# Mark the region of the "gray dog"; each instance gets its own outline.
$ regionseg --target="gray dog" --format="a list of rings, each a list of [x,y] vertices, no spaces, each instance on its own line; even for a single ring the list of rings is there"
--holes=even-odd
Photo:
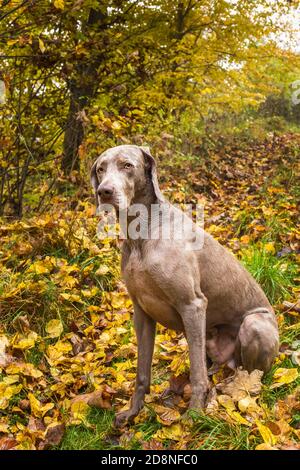
[[[169,217],[149,217],[145,224],[152,227],[151,237],[126,237],[122,247],[122,273],[134,306],[134,321],[138,345],[138,359],[136,383],[130,409],[117,415],[115,423],[119,427],[135,417],[143,406],[145,394],[149,392],[151,377],[151,366],[154,346],[156,321],[168,328],[184,332],[188,342],[190,361],[190,377],[192,389],[190,409],[203,409],[208,389],[206,355],[217,364],[229,362],[250,371],[257,369],[267,372],[278,352],[278,328],[274,312],[261,288],[230,252],[222,246],[201,228],[191,222],[182,240],[171,235],[168,239],[159,235],[165,227],[180,211],[163,198],[158,185],[155,162],[148,148],[131,145],[122,145],[107,150],[98,157],[91,170],[91,180],[96,194],[97,204],[110,203],[118,214],[126,212],[135,204],[142,204],[150,213],[153,206],[163,209]],[[195,233],[203,240],[201,248],[194,249]],[[127,223],[133,219],[127,214]]]

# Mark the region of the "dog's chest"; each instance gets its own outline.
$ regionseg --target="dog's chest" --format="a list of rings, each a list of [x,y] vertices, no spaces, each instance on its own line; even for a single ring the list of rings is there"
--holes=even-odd
[[[122,272],[127,288],[129,292],[132,297],[137,297],[137,295],[145,290],[145,286],[148,290],[152,288],[153,291],[154,286],[149,285],[149,281],[151,285],[151,279],[150,279],[140,255],[139,252],[134,250],[127,258],[126,261],[122,267]]]
[[[129,294],[142,308],[145,312],[155,320],[168,328],[178,330],[182,330],[182,323],[176,311],[170,304],[164,294],[147,268],[147,263],[144,263],[138,251],[132,251],[130,255],[126,259],[122,266],[122,274],[126,284]]]

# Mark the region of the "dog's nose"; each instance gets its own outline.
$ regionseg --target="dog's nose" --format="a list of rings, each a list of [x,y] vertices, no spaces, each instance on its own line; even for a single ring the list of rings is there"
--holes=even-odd
[[[109,197],[113,194],[114,190],[115,189],[111,186],[105,185],[107,186],[100,186],[98,190],[98,194],[103,197]]]

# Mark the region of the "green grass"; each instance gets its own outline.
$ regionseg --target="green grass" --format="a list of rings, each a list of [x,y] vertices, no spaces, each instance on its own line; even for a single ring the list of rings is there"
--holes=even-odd
[[[251,432],[248,427],[241,425],[232,425],[218,418],[200,413],[193,412],[192,417],[194,421],[192,432],[192,440],[189,448],[197,450],[210,450],[215,449],[222,450],[226,450],[230,449],[235,450],[246,450],[253,449],[259,442],[253,435],[249,436],[250,432]]]
[[[291,292],[291,288],[295,285],[293,280],[296,276],[297,272],[297,265],[292,259],[278,258],[265,250],[263,246],[259,247],[253,244],[251,247],[241,253],[242,257],[241,261],[260,285],[266,294],[271,304],[277,303],[288,297]]]
[[[67,428],[62,441],[58,449],[63,450],[99,450],[106,449],[110,450],[119,448],[118,441],[114,433],[112,425],[114,416],[113,412],[97,409],[93,407],[88,417],[88,422],[89,426],[82,425],[76,426],[71,426]]]
[[[274,373],[278,368],[278,364],[272,366],[271,370],[264,376],[263,381],[264,385],[260,396],[260,400],[267,404],[268,408],[272,409],[274,405],[278,400],[283,399],[288,395],[293,393],[294,389],[300,385],[300,377],[291,383],[280,386],[281,387],[271,389],[270,385],[276,381],[273,378]],[[286,357],[282,362],[279,367],[286,368],[296,368],[295,364],[293,364],[290,358]]]

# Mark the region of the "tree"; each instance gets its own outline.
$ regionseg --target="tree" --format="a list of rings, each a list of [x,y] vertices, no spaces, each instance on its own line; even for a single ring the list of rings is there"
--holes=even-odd
[[[126,139],[165,127],[179,128],[178,122],[186,115],[190,124],[198,119],[203,120],[212,113],[224,112],[225,108],[236,111],[248,105],[257,106],[270,91],[262,76],[267,70],[264,65],[275,55],[282,64],[294,60],[294,56],[279,49],[269,35],[284,28],[283,15],[294,5],[283,0],[236,1],[188,0],[151,0],[144,2],[137,0],[64,0],[42,1],[26,0],[16,3],[8,0],[2,7],[0,18],[0,51],[2,63],[1,73],[6,84],[7,96],[6,104],[1,107],[0,214],[8,207],[12,214],[21,216],[24,206],[24,199],[39,205],[38,196],[29,195],[26,188],[28,178],[38,179],[39,175],[46,175],[48,191],[57,176],[59,166],[67,176],[73,169],[80,171],[80,157],[84,143],[84,135],[91,137],[95,152],[99,150],[96,140],[107,144]],[[261,71],[260,80],[254,75],[257,69]]]

